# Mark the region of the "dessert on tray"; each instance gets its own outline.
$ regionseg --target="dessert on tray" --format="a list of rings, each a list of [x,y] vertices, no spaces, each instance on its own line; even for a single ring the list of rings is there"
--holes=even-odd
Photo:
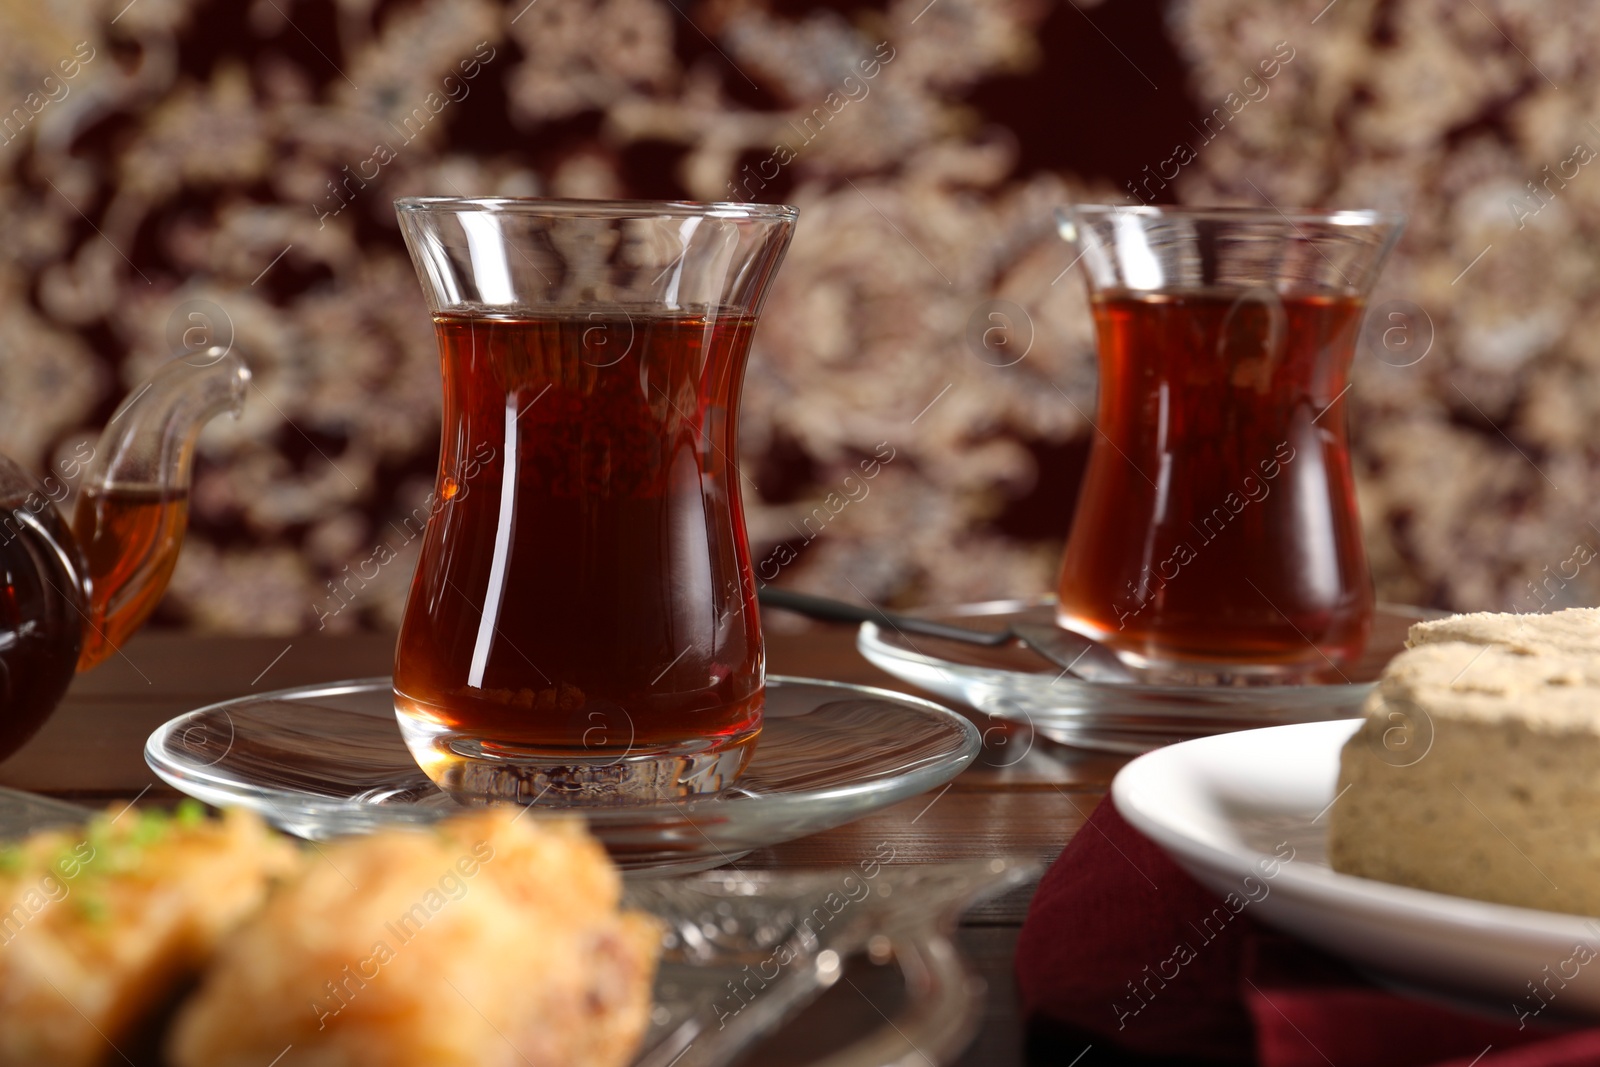
[[[19,843],[0,846],[0,1042],[0,1065],[75,1067],[121,1062],[117,1049],[134,1049],[146,1043],[147,1031],[210,957],[219,939],[263,901],[272,878],[298,865],[298,851],[249,812],[229,812],[221,821],[205,818],[199,805],[189,801],[175,816],[129,807],[110,811],[84,826],[38,833]]]
[[[621,879],[605,852],[578,821],[522,818],[509,809],[493,809],[449,820],[426,830],[394,829],[329,844],[222,948],[196,996],[182,1009],[167,1046],[173,1067],[263,1067],[282,1055],[280,1067],[304,1064],[320,1067],[554,1067],[620,1067],[630,1061],[648,1022],[661,930],[653,917],[620,910]]]
[[[1342,873],[1506,904],[1600,916],[1600,609],[1572,609],[1545,615],[1474,614],[1413,626],[1406,650],[1391,661],[1365,707],[1365,723],[1343,748],[1337,798],[1330,813],[1329,860]]]
[[[302,851],[245,811],[208,819],[200,805],[188,801],[173,815],[127,807],[80,826],[46,831],[0,848],[0,983],[0,1067],[91,1067],[161,1060],[171,1067],[407,1067],[621,1067],[632,1059],[648,1024],[662,931],[657,919],[621,909],[621,876],[580,819],[520,818],[517,809],[482,809],[428,827],[391,829]]]

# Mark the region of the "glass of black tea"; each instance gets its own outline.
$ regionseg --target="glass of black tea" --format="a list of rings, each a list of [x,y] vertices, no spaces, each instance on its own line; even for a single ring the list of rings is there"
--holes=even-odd
[[[395,705],[405,741],[429,778],[459,798],[509,798],[559,804],[647,802],[723,789],[744,769],[762,722],[764,657],[736,463],[737,411],[744,367],[762,300],[787,247],[797,212],[784,206],[492,198],[410,198],[396,201],[400,223],[435,324],[442,363],[444,418],[438,475],[399,637],[394,674]]]
[[[1363,547],[1348,448],[1348,381],[1367,296],[1404,222],[1401,217],[1370,211],[1296,212],[1253,209],[1077,206],[1061,210],[1058,220],[1087,277],[1098,345],[1097,425],[1061,568],[1058,623],[1103,642],[1155,681],[1287,684],[1340,679],[1342,668],[1360,655],[1371,628],[1375,596]]]

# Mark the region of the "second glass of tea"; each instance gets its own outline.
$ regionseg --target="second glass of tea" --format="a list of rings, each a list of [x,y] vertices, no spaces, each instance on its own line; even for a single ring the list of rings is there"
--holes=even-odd
[[[1089,287],[1099,358],[1096,430],[1060,574],[1058,622],[1104,643],[1155,681],[1282,684],[1339,679],[1344,666],[1360,656],[1372,624],[1375,596],[1362,542],[1348,448],[1347,389],[1366,299],[1403,223],[1402,217],[1367,211],[1281,213],[1275,210],[1076,206],[1059,213],[1060,233],[1076,247]]]
[[[417,197],[396,202],[401,226],[436,327],[443,369],[444,415],[439,473],[397,646],[393,691],[403,736],[425,773],[456,797],[571,803],[646,802],[723,789],[742,771],[761,727],[764,655],[736,467],[736,418],[744,367],[761,303],[786,249],[797,212],[779,205]]]

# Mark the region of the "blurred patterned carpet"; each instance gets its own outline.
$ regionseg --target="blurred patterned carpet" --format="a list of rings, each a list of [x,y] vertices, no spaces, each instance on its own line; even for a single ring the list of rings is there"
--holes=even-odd
[[[1600,601],[1591,427],[1600,413],[1597,270],[1600,26],[1581,2],[1400,0],[1071,2],[972,0],[766,5],[747,0],[486,0],[5,3],[0,15],[0,449],[43,473],[105,421],[123,391],[184,343],[229,339],[249,355],[257,377],[244,417],[207,430],[189,541],[160,620],[213,630],[274,633],[395,624],[415,553],[395,530],[432,488],[439,402],[436,348],[390,208],[400,194],[520,194],[782,200],[800,205],[802,221],[756,340],[742,423],[748,521],[764,577],[846,597],[910,604],[1028,594],[1049,588],[1091,428],[1092,336],[1081,282],[1052,226],[1051,207],[1070,198],[1383,207],[1410,211],[1413,221],[1376,298],[1387,325],[1361,353],[1350,396],[1364,516],[1381,595],[1453,608],[1532,608]]]

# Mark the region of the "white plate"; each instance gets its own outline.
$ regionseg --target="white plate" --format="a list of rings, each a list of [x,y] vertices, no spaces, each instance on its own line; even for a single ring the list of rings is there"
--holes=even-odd
[[[1577,945],[1600,955],[1600,920],[1483,902],[1335,873],[1326,863],[1326,810],[1334,800],[1341,748],[1360,723],[1336,721],[1274,727],[1196,739],[1153,752],[1132,761],[1115,778],[1111,792],[1118,812],[1210,890],[1253,898],[1245,913],[1393,981],[1472,1001],[1509,1016],[1536,1012],[1540,1005],[1528,988],[1550,973],[1576,971],[1539,1017],[1600,1017],[1600,961],[1588,966],[1571,963]],[[1263,878],[1282,842],[1294,849],[1293,859]]]

